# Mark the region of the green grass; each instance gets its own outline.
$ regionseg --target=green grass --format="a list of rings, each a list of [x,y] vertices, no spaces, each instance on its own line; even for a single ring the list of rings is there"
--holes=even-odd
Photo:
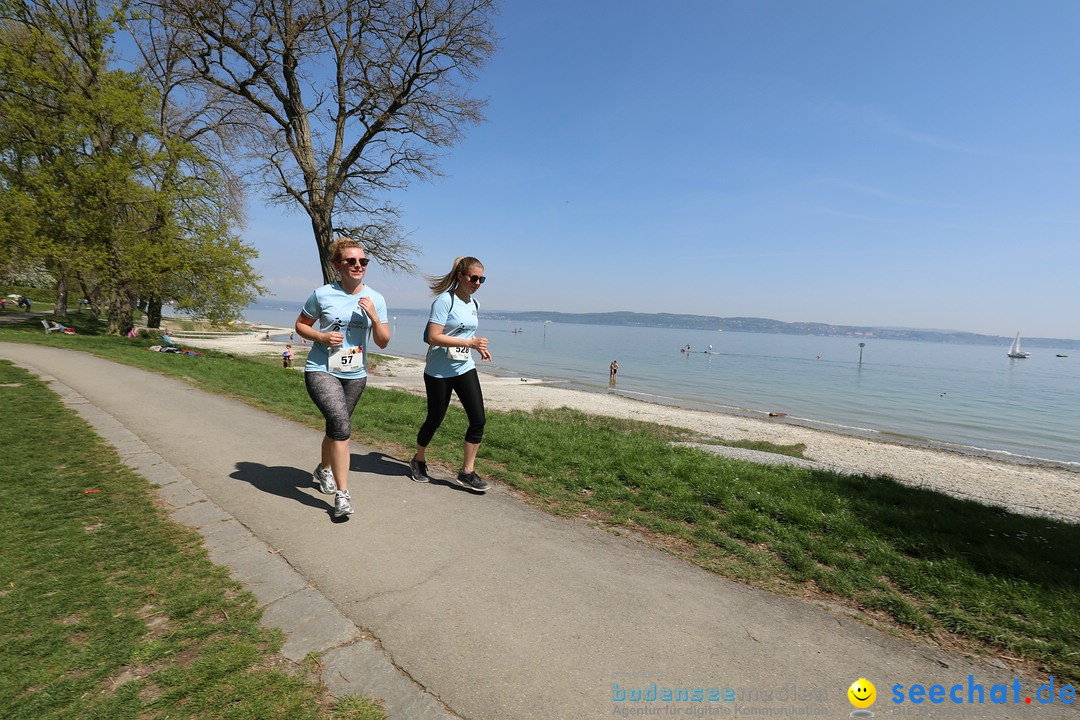
[[[0,361],[0,394],[6,418],[0,425],[0,447],[4,448],[4,487],[0,497],[0,619],[0,707],[6,720],[75,717],[109,719],[136,718],[309,719],[376,720],[385,716],[376,705],[356,698],[330,699],[314,674],[292,667],[276,653],[281,641],[278,633],[259,627],[261,612],[253,598],[208,559],[197,533],[168,520],[152,500],[148,483],[121,464],[119,457],[41,383],[8,362]]]
[[[21,312],[21,308],[16,307],[14,298],[6,298],[10,294],[23,295],[31,300],[31,312],[38,313],[52,313],[55,301],[55,292],[53,288],[37,288],[15,285],[0,285],[0,297],[4,297],[8,303],[4,312],[0,314],[1,318],[3,314]],[[76,288],[69,288],[67,308],[68,312],[67,318],[74,320],[81,320],[85,318],[90,318],[89,310],[80,304],[83,297],[82,293]]]
[[[479,458],[480,471],[513,487],[532,502],[552,512],[641,532],[714,572],[777,592],[824,598],[845,605],[871,623],[953,645],[978,648],[1017,659],[1028,669],[1055,674],[1064,683],[1080,679],[1080,526],[1021,515],[902,485],[886,477],[854,477],[810,469],[757,465],[671,445],[672,441],[700,439],[681,429],[588,415],[565,408],[530,412],[491,412]],[[274,358],[250,359],[209,353],[202,359],[149,353],[127,340],[81,336],[60,338],[0,329],[0,339],[23,339],[60,346],[79,346],[115,360],[173,375],[205,390],[224,393],[317,428],[323,422],[305,394],[301,373],[281,371]],[[424,414],[424,400],[407,393],[368,389],[355,418],[355,439],[407,457]],[[467,419],[453,406],[429,451],[429,459],[451,464],[457,460]]]

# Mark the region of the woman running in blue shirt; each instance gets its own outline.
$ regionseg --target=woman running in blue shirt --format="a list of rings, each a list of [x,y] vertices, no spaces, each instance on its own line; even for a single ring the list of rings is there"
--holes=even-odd
[[[348,471],[350,463],[349,438],[351,434],[351,415],[367,384],[366,361],[369,334],[379,348],[386,348],[390,339],[385,298],[364,283],[368,260],[362,247],[354,239],[340,238],[331,247],[332,260],[340,276],[340,281],[317,288],[307,300],[295,324],[294,332],[313,343],[305,367],[305,384],[309,395],[325,417],[326,431],[321,448],[321,461],[312,474],[322,493],[335,495],[334,517],[346,516],[353,512],[348,486]]]
[[[486,418],[481,388],[471,350],[477,350],[484,362],[492,359],[487,349],[488,339],[476,335],[478,320],[478,305],[472,297],[486,279],[483,265],[475,257],[458,257],[449,273],[440,277],[430,277],[430,287],[436,297],[431,307],[426,334],[429,347],[424,375],[427,399],[427,418],[418,432],[416,454],[409,464],[413,481],[427,482],[426,449],[445,416],[452,393],[456,393],[467,415],[469,425],[465,435],[462,466],[452,483],[482,494],[490,485],[475,473],[474,463],[483,435]]]

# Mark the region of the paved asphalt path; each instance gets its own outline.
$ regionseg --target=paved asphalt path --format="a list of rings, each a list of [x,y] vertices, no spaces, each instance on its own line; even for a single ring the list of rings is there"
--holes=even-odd
[[[1021,704],[990,705],[990,686],[1013,683],[1016,673],[999,661],[963,658],[876,632],[832,608],[751,589],[710,574],[637,540],[538,512],[498,486],[481,496],[444,484],[416,484],[408,478],[407,460],[353,443],[350,485],[356,512],[346,523],[332,519],[332,498],[320,494],[311,479],[322,433],[172,380],[74,351],[0,342],[0,355],[42,376],[154,483],[174,518],[200,529],[215,561],[228,566],[266,608],[266,622],[286,631],[285,653],[296,660],[312,650],[323,653],[324,678],[331,690],[383,697],[393,718],[456,717],[479,720],[653,715],[682,717],[793,714],[841,718],[853,712],[846,689],[860,677],[877,685],[876,716],[905,713],[954,718],[960,709],[986,718],[1078,717],[1077,706],[1024,704],[1042,681],[1022,679]],[[969,681],[985,687],[984,705],[893,705],[892,686],[962,684],[965,703]],[[731,702],[634,701],[635,688],[648,693],[655,689],[732,688]],[[353,422],[364,424],[362,399]],[[176,355],[177,363],[200,361]]]

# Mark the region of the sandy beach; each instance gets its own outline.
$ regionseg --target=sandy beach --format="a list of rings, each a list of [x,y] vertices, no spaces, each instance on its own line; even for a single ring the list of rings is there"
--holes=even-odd
[[[803,443],[806,447],[805,456],[828,467],[855,474],[888,475],[908,485],[922,487],[1027,514],[1059,518],[1080,524],[1080,473],[1065,468],[1015,463],[846,435],[791,425],[776,421],[670,407],[630,399],[616,395],[573,390],[529,378],[498,376],[482,373],[482,382],[487,408],[501,410],[567,407],[589,413],[645,421],[685,428],[708,437],[730,440],[764,440],[779,444]],[[368,382],[373,386],[423,395],[423,363],[418,359],[396,357],[380,366]],[[261,340],[262,334],[218,339],[176,338],[179,345],[207,348],[236,353],[281,355],[285,343]],[[286,333],[290,330],[272,329],[270,335]],[[304,350],[294,343],[294,351]]]

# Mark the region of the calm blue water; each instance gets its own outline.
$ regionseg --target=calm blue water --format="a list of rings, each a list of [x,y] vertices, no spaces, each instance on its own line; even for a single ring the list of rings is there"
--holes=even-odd
[[[481,317],[481,334],[489,338],[493,360],[488,369],[502,373],[564,381],[574,386],[665,404],[753,415],[779,412],[788,414],[782,421],[918,443],[926,443],[1019,460],[1036,459],[1067,463],[1080,470],[1080,356],[1057,358],[1055,353],[1070,354],[1069,350],[1037,348],[1027,360],[1007,359],[1008,341],[1000,347],[866,339],[860,364],[858,340],[843,338],[567,324],[518,323]],[[426,348],[421,339],[426,316],[418,311],[400,311],[390,319],[393,340],[387,350],[397,355],[423,358]],[[247,320],[290,328],[301,306],[263,303],[250,307]],[[608,387],[608,365],[615,358],[620,364],[616,389]],[[689,343],[695,353],[679,352]],[[713,354],[702,353],[711,344]]]

